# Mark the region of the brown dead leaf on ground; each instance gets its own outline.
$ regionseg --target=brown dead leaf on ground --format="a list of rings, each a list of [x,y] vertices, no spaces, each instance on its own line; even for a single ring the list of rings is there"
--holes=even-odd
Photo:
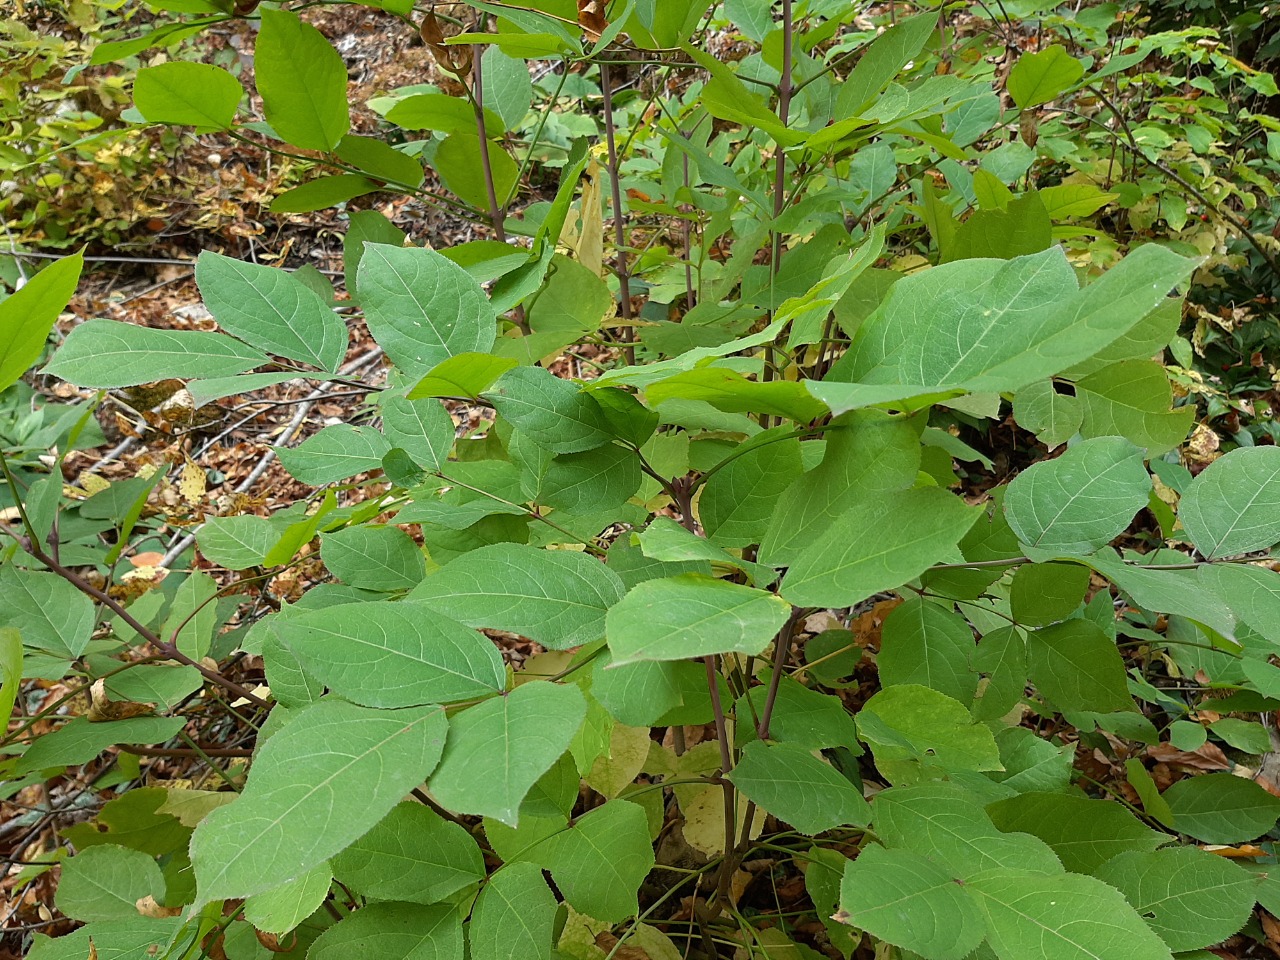
[[[1171,744],[1163,743],[1150,747],[1147,752],[1148,756],[1157,761],[1180,769],[1213,772],[1231,769],[1233,765],[1220,748],[1211,742],[1207,742],[1195,751],[1185,751],[1179,750]]]

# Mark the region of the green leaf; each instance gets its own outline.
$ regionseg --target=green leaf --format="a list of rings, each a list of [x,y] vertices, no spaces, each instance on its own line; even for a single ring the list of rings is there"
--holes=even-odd
[[[981,913],[962,885],[933,861],[906,851],[888,851],[877,844],[868,844],[846,868],[841,885],[838,917],[878,938],[935,960],[961,960],[972,952],[986,935]]]
[[[566,900],[575,910],[605,923],[619,923],[638,913],[637,890],[655,863],[647,816],[643,807],[629,801],[614,799],[590,811],[539,845],[530,856],[549,871]]]
[[[6,729],[14,707],[23,672],[21,635],[18,629],[12,626],[0,627],[0,723],[4,724]]]
[[[457,133],[477,134],[477,121],[472,104],[466,99],[443,93],[424,93],[407,97],[397,102],[385,115],[386,120],[406,130],[431,130],[448,134]],[[502,137],[504,131],[504,124],[498,115],[486,107],[484,113],[486,136],[490,138]]]
[[[1163,354],[1165,348],[1177,334],[1183,316],[1183,299],[1175,297],[1166,297],[1159,305],[1126,333],[1089,358],[1063,372],[1063,376],[1071,380],[1078,380],[1096,373],[1109,366],[1125,360],[1150,360],[1154,354]]]
[[[384,592],[409,589],[417,585],[425,574],[425,560],[420,549],[404,531],[395,526],[374,526],[364,524],[321,535],[321,557],[329,571],[342,582],[351,586]]]
[[[870,809],[860,790],[842,774],[812,754],[806,747],[790,743],[766,744],[760,740],[746,745],[729,777],[742,793],[762,809],[794,827],[800,833],[811,836],[843,825],[864,826],[870,821]]]
[[[437,800],[447,808],[456,812],[488,816],[513,827],[517,826],[520,804],[533,785],[564,754],[585,716],[586,702],[576,686],[544,682],[525,682],[515,690],[466,709],[451,718],[448,739],[442,761],[427,785]]]
[[[389,358],[411,378],[420,378],[446,358],[466,352],[486,352],[493,346],[497,325],[489,301],[480,285],[462,268],[435,251],[415,247],[405,248],[366,242],[357,273],[360,294],[370,331]]]
[[[560,379],[539,367],[518,367],[507,372],[498,380],[494,390],[485,393],[484,398],[490,400],[500,415],[535,443],[556,454],[581,452],[599,447],[613,439],[605,415],[594,396],[569,381]]]
[[[1117,890],[1092,877],[1067,874],[1052,877],[1011,869],[996,871],[969,879],[966,887],[986,916],[988,940],[999,960],[1025,960],[1030,957],[1043,957],[1055,960],[1171,960],[1170,950],[1151,930]]]
[[[336,424],[325,427],[295,448],[281,447],[274,448],[284,467],[295,478],[304,483],[317,486],[346,479],[360,473],[381,469],[384,455],[391,449],[390,444],[382,434],[369,427],[358,427],[347,424]]]
[[[302,708],[260,747],[245,788],[236,801],[212,812],[196,829],[190,843],[199,903],[247,896],[270,888],[283,876],[296,876],[332,857],[376,825],[409,790],[421,783],[435,767],[444,744],[446,725],[443,709],[436,706],[398,711],[373,710],[338,701],[324,701]]]
[[[881,645],[877,660],[881,683],[886,687],[901,684],[915,684],[928,687],[964,703],[971,701],[976,691],[978,677],[972,666],[977,650],[972,631],[967,622],[951,609],[912,595],[890,613],[883,623]]]
[[[1041,188],[1038,193],[1051,218],[1056,221],[1072,218],[1088,216],[1117,198],[1117,194],[1105,192],[1093,184],[1083,183],[1070,183]]]
[[[963,704],[930,688],[913,684],[903,684],[883,689],[871,698],[857,715],[860,737],[872,746],[877,762],[915,760],[948,770],[1001,770],[998,748],[990,729],[975,722]]]
[[[756,584],[770,584],[776,577],[776,570],[744,560],[690,531],[670,517],[655,516],[636,538],[645,556],[667,563],[684,563],[701,561],[742,570]],[[710,572],[675,570],[669,576],[684,572]]]
[[[1074,619],[1031,632],[1027,639],[1029,676],[1037,691],[1061,711],[1110,713],[1135,710],[1132,698],[1128,691],[1125,664],[1114,641],[1090,620]]]
[[[343,241],[343,268],[347,289],[358,303],[363,303],[358,283],[358,269],[360,261],[363,257],[365,244],[370,242],[383,244],[398,248],[403,246],[407,238],[405,233],[388,220],[381,212],[374,210],[350,212],[348,229]]]
[[[246,898],[244,906],[244,916],[256,929],[279,935],[287,934],[319,909],[328,896],[333,878],[328,864],[324,863],[272,889]]]
[[[74,294],[83,268],[83,256],[78,253],[59,260],[39,272],[20,289],[0,302],[0,392],[14,384],[40,357],[55,322]]]
[[[1148,853],[1133,852],[1120,855],[1102,866],[1094,876],[1118,889],[1172,951],[1181,952],[1207,947],[1222,941],[1239,931],[1250,917],[1256,896],[1257,879],[1227,859],[1194,847],[1171,847]]]
[[[561,550],[543,550],[521,544],[503,543],[480,547],[448,563],[442,570],[427,577],[410,595],[410,600],[421,600],[433,608],[469,626],[512,631],[553,649],[566,649],[599,639],[605,632],[605,611],[623,597],[624,589],[618,577],[602,563],[581,553]]]
[[[279,194],[270,204],[269,209],[271,213],[303,213],[321,210],[382,189],[381,185],[365,176],[354,174],[338,174],[318,177]]]
[[[859,328],[852,346],[823,382],[809,382],[809,389],[837,414],[860,406],[958,391],[977,393],[1013,392],[1091,357],[1141,323],[1142,319],[1165,300],[1168,289],[1187,277],[1198,261],[1182,258],[1156,244],[1141,246],[1100,278],[1081,290],[1060,248],[1008,261],[978,259],[958,261],[913,274],[894,284],[884,303]]]
[[[538,503],[573,513],[615,509],[638,492],[642,480],[640,462],[635,452],[616,443],[592,450],[557,456],[548,463],[535,498]]]
[[[837,118],[857,117],[878,98],[887,85],[895,78],[905,65],[919,54],[938,25],[937,14],[924,13],[900,21],[874,39],[859,59],[854,69],[841,85],[834,109]]]
[[[417,188],[424,180],[424,171],[420,160],[396,149],[381,139],[348,134],[343,136],[335,150],[336,156],[345,163],[358,169],[366,175],[403,187]]]
[[[493,875],[477,899],[469,929],[470,956],[479,960],[552,960],[553,937],[558,905],[538,866],[528,862],[516,862],[504,866]]]
[[[1022,54],[1012,68],[1007,81],[1007,91],[1017,106],[1024,110],[1053,100],[1069,89],[1084,76],[1084,64],[1070,56],[1062,46],[1053,45],[1039,52]]]
[[[184,717],[142,717],[106,722],[90,722],[86,717],[77,717],[36,739],[17,762],[14,773],[19,776],[31,771],[88,763],[110,746],[120,744],[153,744],[167,741],[181,730],[186,721]]]
[[[497,649],[487,637],[446,618],[419,603],[378,601],[303,612],[275,622],[275,631],[306,671],[338,694],[368,707],[398,707],[466,700],[502,692],[506,685],[506,671]]]
[[[705,670],[701,664],[683,661],[641,661],[612,668],[606,654],[596,659],[592,673],[591,694],[618,722],[630,726],[658,726],[667,714],[683,705],[687,691],[706,687]]]
[[[193,660],[199,660],[208,655],[215,631],[219,625],[216,598],[219,588],[213,577],[203,572],[197,571],[189,574],[178,586],[164,624],[159,633],[166,639],[175,638],[178,649]]]
[[[183,922],[179,917],[157,918],[136,916],[132,918],[97,922],[55,939],[36,933],[30,952],[26,955],[28,960],[81,960],[95,951],[99,960],[129,960],[144,955],[158,944],[167,944],[178,934]]]
[[[767,438],[749,442],[709,478],[703,487],[698,506],[699,518],[708,538],[722,547],[740,547],[761,542],[779,497],[802,474],[800,441],[793,437],[779,438],[777,434],[766,433],[758,436]]]
[[[1023,544],[1046,551],[1087,554],[1097,551],[1127,529],[1134,515],[1146,505],[1152,482],[1144,467],[1141,452],[1128,441],[1117,437],[1103,437],[1076,443],[1055,460],[1038,462],[1013,479],[1004,500],[1005,516]]]
[[[155,859],[142,852],[113,844],[104,844],[89,847],[66,860],[62,866],[55,899],[57,908],[72,919],[88,922],[130,918],[139,915],[135,902],[150,895],[159,901],[164,896],[164,880]]]
[[[1172,785],[1163,794],[1173,814],[1175,828],[1205,843],[1230,844],[1253,840],[1273,830],[1280,815],[1280,799],[1269,793],[1254,781],[1225,773],[1187,777]]]
[[[488,188],[485,176],[481,143],[473,120],[470,131],[451,133],[438,146],[433,157],[433,166],[446,187],[466,203],[479,209],[489,209]],[[514,190],[519,181],[519,167],[500,143],[486,138],[484,143],[496,195],[500,202]]]
[[[134,80],[133,91],[134,103],[138,111],[148,122],[192,126],[202,130],[228,130],[233,126],[237,109],[245,93],[238,79],[223,68],[207,64],[182,61],[173,61],[139,69]]]
[[[246,514],[234,516],[209,518],[197,531],[197,544],[202,555],[211,562],[230,570],[241,570],[262,564],[267,553],[279,539],[279,532],[267,518]]]
[[[851,606],[879,592],[894,589],[915,578],[952,551],[977,518],[982,508],[968,506],[963,500],[938,487],[929,487],[884,494],[866,495],[838,516],[813,542],[800,550],[782,582],[782,596],[798,606]],[[868,534],[879,529],[901,531],[892,538]]]
[[[241,373],[268,362],[267,356],[229,337],[208,332],[159,330],[106,319],[93,319],[79,325],[72,331],[43,371],[80,386],[102,388],[133,386],[168,378],[204,378],[230,376]]]
[[[792,562],[844,512],[855,507],[868,495],[903,489],[915,483],[921,458],[918,430],[904,417],[892,417],[877,410],[850,414],[833,421],[826,433],[826,447],[821,463],[793,482],[780,496],[760,545],[759,561],[781,566]],[[704,491],[703,504],[709,493]]]
[[[1078,609],[1084,600],[1090,581],[1090,568],[1078,564],[1049,562],[1022,564],[1015,571],[1010,588],[1011,613],[1018,623],[1032,627],[1045,626],[1067,618]]]
[[[1037,194],[1029,193],[1011,200],[1001,209],[974,211],[959,227],[943,248],[943,262],[969,258],[988,257],[1006,259],[1038,253],[1049,248],[1052,242],[1052,224],[1042,202]]]
[[[428,904],[437,903],[485,878],[484,858],[476,841],[461,825],[448,821],[418,801],[406,801],[396,805],[377,825],[331,860],[335,878],[351,889],[369,898]]]
[[[998,829],[973,795],[950,783],[931,783],[912,787],[895,787],[877,794],[873,802],[873,821],[879,839],[890,848],[928,857],[939,863],[954,876],[965,879],[983,872],[1004,867],[1014,867],[1050,875],[1061,874],[1062,866],[1054,852],[1042,841],[1025,833],[1005,833]]]
[[[368,904],[345,917],[322,933],[307,951],[307,960],[342,960],[358,956],[377,957],[381,960],[461,960],[464,956],[464,937],[462,917],[456,905],[445,903],[429,906],[389,902]]]
[[[768,734],[772,740],[799,745],[809,750],[842,747],[859,752],[855,723],[839,698],[811,690],[795,680],[785,676],[778,683]],[[759,717],[763,712],[769,689],[765,684],[750,689],[745,697],[739,699],[735,715],[740,718]],[[749,732],[740,730],[737,737],[745,741]]]
[[[1185,492],[1179,504],[1179,517],[1196,548],[1209,560],[1268,548],[1280,540],[1280,485],[1275,482],[1280,476],[1280,448],[1258,446],[1237,449],[1214,461],[1194,479]]]
[[[517,360],[480,353],[463,353],[448,358],[440,362],[409,391],[408,400],[414,400],[430,397],[442,397],[457,396],[474,399],[491,386],[501,375],[519,364]]]
[[[1079,430],[1083,421],[1084,413],[1080,399],[1075,396],[1057,392],[1051,379],[1036,381],[1019,390],[1014,400],[1014,412],[1017,423],[1036,434],[1038,439],[1052,449],[1070,440]]]
[[[728,412],[767,413],[802,423],[810,422],[826,413],[826,407],[813,397],[801,383],[789,381],[775,381],[763,382],[749,379],[735,371],[718,367],[703,367],[680,373],[652,384],[646,390],[646,398],[655,407],[673,398],[707,402],[718,409]]]
[[[1063,793],[1031,792],[999,801],[988,806],[987,810],[996,826],[1005,831],[1030,833],[1046,842],[1060,858],[1065,869],[1078,873],[1090,873],[1115,856],[1131,851],[1149,852],[1169,839],[1166,834],[1150,829],[1119,803]]]
[[[1226,637],[1233,637],[1235,621],[1230,609],[1215,593],[1211,583],[1204,581],[1197,570],[1166,569],[1122,562],[1112,550],[1104,550],[1083,561],[1108,579],[1129,596],[1137,606],[1152,612],[1176,614],[1202,624]]]
[[[1087,437],[1119,435],[1144,448],[1149,458],[1157,457],[1181,444],[1194,420],[1195,410],[1191,404],[1171,411],[1172,389],[1162,364],[1147,360],[1126,360],[1103,368],[1077,381],[1076,391],[1083,413],[1082,434]]]
[[[282,269],[244,262],[206,251],[197,260],[196,279],[205,304],[223,330],[266,352],[311,364],[327,372],[334,373],[345,355],[348,337],[345,323],[321,298],[294,275]]]
[[[0,612],[4,625],[16,629],[27,646],[44,650],[67,659],[79,657],[86,649],[91,639],[96,620],[93,602],[73,585],[56,574],[45,572],[30,572],[8,565],[0,569]]]
[[[1280,576],[1275,571],[1254,565],[1226,563],[1201,566],[1199,576],[1231,609],[1238,618],[1273,644],[1280,644]]]
[[[691,657],[734,652],[758,654],[764,650],[789,616],[790,608],[786,602],[768,592],[697,574],[685,574],[674,577],[647,580],[635,586],[607,612],[606,632],[615,665],[644,660],[679,660]]]
[[[266,120],[280,137],[296,147],[325,152],[332,150],[350,127],[347,91],[347,71],[341,57],[318,29],[302,21],[295,13],[276,10],[263,11],[262,22],[255,48],[255,82],[262,99]]]
[[[423,468],[432,472],[444,469],[454,445],[456,427],[447,409],[438,400],[430,399],[413,400],[402,397],[392,397],[381,404],[383,416],[383,432],[394,445],[403,449]]]
[[[193,406],[198,409],[217,400],[252,392],[298,379],[296,374],[292,371],[283,373],[267,373],[193,380],[188,382],[186,388],[192,399]]]
[[[492,110],[499,116],[501,123],[498,136],[504,131],[517,129],[530,109],[534,93],[527,63],[522,59],[509,56],[495,46],[490,46],[482,55],[483,78],[482,91],[486,110]]]

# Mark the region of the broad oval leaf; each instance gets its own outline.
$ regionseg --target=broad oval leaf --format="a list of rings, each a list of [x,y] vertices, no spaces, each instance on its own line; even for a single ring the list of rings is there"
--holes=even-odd
[[[382,402],[383,430],[390,441],[407,452],[418,464],[428,471],[438,471],[444,469],[455,441],[456,427],[451,415],[440,401],[431,398],[415,399],[393,397]]]
[[[481,286],[461,267],[435,251],[422,248],[404,248],[378,243],[366,243],[356,274],[368,328],[388,357],[410,377],[418,380],[447,357],[470,352],[486,353],[493,345],[496,335],[496,316]]]
[[[605,634],[605,612],[624,595],[622,581],[602,563],[577,551],[544,550],[521,544],[503,543],[480,547],[461,556],[427,578],[409,594],[409,600],[417,600],[469,626],[512,631],[553,649],[565,649],[598,639]]]
[[[340,695],[361,704],[376,707],[400,707],[465,700],[499,693],[506,687],[506,670],[496,647],[487,637],[443,616],[420,603],[383,601],[306,611],[275,622],[275,631],[306,671]]]
[[[466,709],[451,718],[444,754],[428,785],[435,798],[449,810],[491,817],[513,827],[518,825],[519,805],[534,784],[568,748],[586,713],[586,702],[578,687],[547,682],[526,682],[514,690]]]
[[[873,821],[879,839],[891,849],[908,851],[933,859],[956,877],[965,878],[992,869],[1011,867],[1053,875],[1062,873],[1062,865],[1053,851],[1043,841],[1029,834],[999,831],[974,795],[951,783],[927,783],[919,786],[895,787],[877,794],[873,803]]]
[[[205,304],[223,330],[264,351],[310,364],[330,373],[334,373],[345,355],[348,337],[345,322],[310,288],[292,274],[282,269],[240,261],[205,250],[197,260],[196,279]]]
[[[40,357],[49,334],[62,311],[74,295],[84,263],[82,255],[78,253],[59,260],[39,272],[18,290],[0,303],[0,391],[5,390],[19,379]]]
[[[605,413],[593,395],[571,382],[556,377],[540,367],[516,367],[501,376],[493,388],[484,394],[502,417],[535,443],[556,454],[577,453],[602,446],[612,439]]]
[[[1152,482],[1144,467],[1141,451],[1127,440],[1117,437],[1104,437],[1079,442],[1054,460],[1038,463],[1019,474],[1009,486],[1004,502],[1005,517],[1021,541],[1029,547],[1060,553],[1092,553],[1105,546],[1127,528],[1133,517],[1147,502]]]
[[[1172,953],[1116,889],[1092,877],[1074,874],[1047,876],[1019,870],[997,870],[968,879],[967,888],[986,916],[989,943],[1000,960],[1026,960],[1031,957],[1043,957],[1055,960],[1171,960]]]
[[[1228,859],[1194,847],[1172,847],[1146,853],[1131,852],[1114,858],[1095,872],[1095,876],[1119,890],[1166,944],[1175,952],[1191,951],[1219,943],[1239,931],[1250,917],[1257,893],[1258,880]]]
[[[1070,56],[1062,46],[1052,45],[1041,51],[1021,55],[1010,72],[1007,83],[1008,93],[1019,108],[1026,109],[1051,101],[1074,85],[1084,75],[1084,64]]]
[[[783,580],[781,594],[791,603],[802,606],[851,606],[881,591],[895,589],[918,576],[952,551],[980,515],[981,507],[971,507],[958,497],[935,486],[864,497],[837,517],[818,538],[800,551]],[[894,536],[886,536],[884,531],[895,531]]]
[[[1162,794],[1173,814],[1175,828],[1205,843],[1228,844],[1256,839],[1274,829],[1280,814],[1280,800],[1255,782],[1229,773],[1216,773],[1187,777],[1171,786]]]
[[[686,574],[641,582],[607,612],[606,631],[614,665],[644,660],[674,660],[732,652],[757,654],[764,650],[790,615],[790,605],[768,592],[698,574]]]
[[[244,91],[236,77],[222,68],[207,64],[183,61],[173,61],[139,69],[133,84],[134,103],[139,113],[149,122],[191,126],[206,130],[226,130],[232,126]]]
[[[0,616],[5,626],[16,628],[24,644],[69,659],[80,657],[92,638],[96,617],[93,602],[72,584],[54,573],[26,571],[10,565],[0,568]]]
[[[365,833],[435,768],[444,744],[447,727],[443,708],[434,706],[395,711],[374,710],[339,701],[323,701],[302,709],[260,747],[243,792],[235,801],[212,812],[197,828],[190,843],[199,903],[243,897],[271,888],[283,877],[297,876],[319,865]]]
[[[484,860],[477,842],[461,825],[448,821],[418,801],[406,801],[396,805],[383,820],[332,860],[334,876],[351,889],[369,898],[429,904],[436,903],[485,878]]]
[[[1119,803],[1063,793],[1031,792],[997,802],[987,807],[992,820],[1001,830],[1026,832],[1040,838],[1051,847],[1068,870],[1079,873],[1090,873],[1114,856],[1130,851],[1149,852],[1168,840],[1167,834],[1150,829]]]
[[[469,929],[471,956],[479,960],[552,960],[554,931],[558,904],[538,866],[528,862],[507,863],[492,876],[476,901]]]
[[[997,745],[990,729],[975,722],[963,704],[930,688],[914,684],[902,684],[884,689],[869,699],[857,717],[860,738],[871,745],[878,764],[909,760],[952,771],[1002,770]]]
[[[1178,513],[1183,525],[1196,548],[1209,560],[1269,548],[1280,540],[1280,475],[1280,448],[1272,446],[1257,446],[1233,450],[1212,463],[1191,482],[1180,501]]]
[[[815,757],[809,749],[792,743],[766,744],[760,740],[746,745],[729,778],[745,796],[762,809],[794,827],[800,833],[811,836],[838,826],[865,826],[870,820],[870,809],[860,790],[836,769]]]
[[[160,900],[164,893],[164,879],[154,858],[140,851],[114,844],[102,844],[88,847],[67,860],[62,867],[55,900],[58,909],[71,918],[87,922],[138,917],[136,902],[148,895]]]
[[[356,957],[376,957],[380,960],[464,960],[464,936],[462,916],[456,904],[443,903],[430,906],[388,902],[368,904],[345,917],[322,933],[306,952],[307,960],[345,960]]]
[[[557,886],[574,909],[596,920],[617,924],[638,913],[637,890],[654,865],[655,858],[649,832],[648,818],[643,807],[625,800],[614,799],[586,813],[565,829],[553,835],[532,851],[531,858],[551,872]]]
[[[984,921],[976,905],[959,882],[935,862],[917,854],[901,850],[889,851],[877,844],[868,844],[845,869],[840,890],[838,919],[867,931],[877,938],[936,960],[963,960],[985,936]]]
[[[321,539],[321,556],[327,568],[340,580],[348,585],[383,592],[410,589],[418,584],[425,574],[425,561],[421,550],[403,530],[392,526],[357,525],[323,535]]]
[[[316,486],[349,478],[359,473],[381,469],[384,455],[391,449],[390,444],[382,434],[369,427],[360,427],[347,424],[335,424],[325,427],[295,448],[279,447],[275,449],[285,469],[299,481]]]
[[[347,93],[347,71],[340,55],[316,28],[302,21],[295,13],[278,10],[264,10],[255,50],[255,81],[267,121],[281,138],[298,147],[326,152],[333,149],[350,127]]]
[[[44,371],[80,386],[102,388],[133,386],[168,378],[220,377],[239,374],[268,362],[266,355],[224,335],[199,331],[174,331],[154,329],[106,319],[93,319],[75,327],[46,367]]]

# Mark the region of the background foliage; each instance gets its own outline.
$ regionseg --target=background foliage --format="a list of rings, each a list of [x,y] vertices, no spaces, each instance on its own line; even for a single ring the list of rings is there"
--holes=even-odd
[[[343,227],[341,278],[203,249],[194,265],[206,323],[139,323],[125,314],[57,324],[82,277],[81,252],[32,274],[13,259],[0,316],[4,509],[0,652],[8,726],[2,793],[15,806],[13,896],[33,900],[55,875],[58,935],[22,939],[32,958],[157,956],[614,957],[1236,957],[1277,938],[1273,840],[1280,804],[1274,766],[1280,491],[1274,429],[1277,120],[1273,28],[1252,7],[852,7],[843,2],[437,4],[429,11],[391,0],[354,11],[416,43],[435,69],[354,104],[351,47],[315,9],[173,0],[148,8],[67,7],[83,46],[16,23],[5,31],[25,70],[5,93],[8,231],[15,242],[57,246],[138,235],[153,188],[195,150],[239,150],[246,185],[277,220],[300,214]],[[200,461],[234,426],[197,449],[190,438],[257,396],[293,411],[268,454],[230,491]],[[79,464],[122,401],[170,448],[109,481]],[[471,225],[455,242],[424,242],[423,222]],[[336,396],[351,399],[316,430],[307,418]],[[262,235],[234,210],[223,239]]]

